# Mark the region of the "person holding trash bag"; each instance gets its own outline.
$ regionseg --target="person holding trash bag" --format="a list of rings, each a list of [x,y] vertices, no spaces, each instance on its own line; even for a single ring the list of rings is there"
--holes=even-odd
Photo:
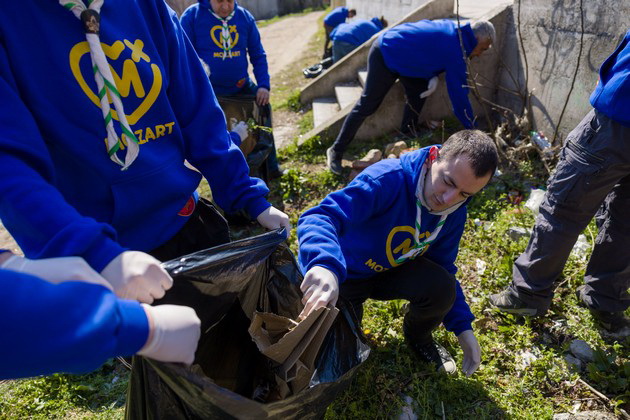
[[[382,33],[373,43],[368,56],[368,71],[366,81],[362,95],[346,118],[334,143],[326,152],[328,168],[335,174],[341,174],[342,168],[341,161],[343,154],[366,118],[376,112],[391,87],[399,78],[405,90],[406,101],[400,128],[401,133],[413,135],[425,98],[434,92],[437,87],[439,74],[445,72],[446,83],[455,115],[466,129],[474,128],[474,116],[468,96],[466,63],[463,57],[462,42],[466,56],[473,58],[482,54],[495,40],[495,29],[490,22],[481,20],[471,24],[463,24],[459,30],[457,23],[449,20],[422,20],[417,22],[400,24]]]
[[[381,18],[375,17],[370,20],[358,19],[348,23],[341,23],[331,32],[330,37],[333,42],[333,62],[335,63],[358,47],[387,26],[388,22],[381,15]]]
[[[290,227],[288,217],[265,201],[268,190],[261,180],[249,177],[245,159],[228,134],[225,119],[202,67],[174,12],[163,2],[148,1],[96,0],[87,3],[80,0],[39,1],[27,0],[19,3],[2,1],[0,49],[0,154],[0,219],[30,259],[78,255],[111,284],[117,296],[149,303],[162,297],[173,281],[149,252],[170,258],[230,240],[224,218],[195,193],[202,176],[208,180],[215,201],[227,212],[244,209],[265,228]],[[200,171],[190,169],[185,161]]]
[[[330,194],[317,206],[304,212],[298,221],[299,263],[305,275],[301,287],[304,294],[304,316],[320,307],[335,303],[339,295],[351,305],[358,319],[362,319],[364,301],[369,298],[381,300],[409,299],[409,311],[405,316],[403,328],[407,343],[421,360],[434,363],[438,369],[451,373],[457,370],[453,359],[444,348],[433,340],[432,332],[442,321],[447,329],[456,334],[464,353],[463,372],[470,376],[480,364],[480,347],[470,325],[474,318],[467,304],[462,290],[455,276],[457,270],[455,262],[466,219],[466,203],[488,183],[496,169],[498,160],[496,148],[492,139],[481,131],[465,129],[450,136],[442,147],[430,146],[404,155],[399,159],[385,159],[367,168],[343,189]]]
[[[339,25],[346,22],[346,19],[356,16],[356,9],[349,9],[345,6],[341,6],[334,9],[328,14],[324,18],[323,23],[325,34],[324,50],[323,59],[327,58],[329,53],[329,45],[331,40],[330,36],[332,31]]]
[[[529,316],[544,316],[551,305],[556,281],[560,275],[579,234],[585,229],[594,215],[599,230],[585,273],[584,284],[577,289],[578,300],[589,309],[594,319],[607,331],[626,336],[630,336],[630,318],[624,313],[630,306],[630,224],[628,217],[630,201],[630,31],[628,31],[620,45],[604,62],[600,69],[598,84],[589,100],[593,108],[567,137],[554,173],[550,179],[527,248],[514,262],[512,282],[506,289],[489,297],[491,305],[505,312]]]
[[[252,97],[264,115],[264,126],[272,128],[271,106],[269,102],[270,94],[270,79],[266,55],[254,17],[234,0],[200,0],[183,11],[181,18],[181,24],[200,58],[207,66],[211,84],[216,95],[220,97]],[[274,141],[267,162],[270,179],[281,177],[284,172],[279,166]],[[256,84],[248,76],[248,57],[252,65]]]
[[[113,293],[111,285],[80,257],[70,257],[30,260],[0,249],[0,320],[1,341],[4,345],[0,349],[0,379],[11,379],[62,372],[73,373],[86,373],[96,369],[110,357],[138,354],[162,361],[184,363],[190,365],[193,361],[200,333],[200,321],[194,310],[186,306],[172,305],[151,306],[117,298]]]

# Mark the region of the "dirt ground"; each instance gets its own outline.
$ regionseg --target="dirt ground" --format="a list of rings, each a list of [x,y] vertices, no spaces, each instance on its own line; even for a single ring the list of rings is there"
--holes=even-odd
[[[263,45],[267,53],[269,68],[272,84],[272,95],[274,76],[278,74],[287,66],[300,58],[304,51],[300,48],[305,48],[311,38],[318,30],[317,21],[324,12],[318,11],[298,16],[294,16],[283,19],[276,23],[260,28]],[[279,111],[274,114],[274,135],[277,147],[281,148],[290,142],[297,133],[296,121],[298,117],[296,113]],[[11,236],[0,222],[0,249],[9,249],[15,252],[19,252],[19,248]]]

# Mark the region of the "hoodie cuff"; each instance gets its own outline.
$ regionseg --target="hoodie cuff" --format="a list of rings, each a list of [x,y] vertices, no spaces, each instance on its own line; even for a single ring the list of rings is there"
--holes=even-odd
[[[132,355],[138,352],[145,344],[149,335],[149,322],[146,314],[140,303],[135,301],[118,299],[118,310],[121,321],[118,330],[117,339],[116,354],[126,356]]]
[[[265,210],[272,206],[266,199],[262,197],[257,197],[259,198],[252,199],[245,207],[250,216],[255,219]]]

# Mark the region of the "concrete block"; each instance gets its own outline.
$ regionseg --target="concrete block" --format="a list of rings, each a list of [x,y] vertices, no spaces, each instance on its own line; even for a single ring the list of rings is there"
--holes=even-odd
[[[335,97],[325,97],[323,98],[316,98],[313,102],[312,106],[313,110],[314,127],[319,127],[338,113],[340,108]]]
[[[363,90],[361,86],[357,85],[343,85],[341,86],[335,86],[335,94],[340,107],[342,109],[350,105],[354,105],[360,97]]]
[[[367,69],[363,69],[358,72],[358,79],[361,85],[362,86],[364,87],[366,82],[367,76]]]

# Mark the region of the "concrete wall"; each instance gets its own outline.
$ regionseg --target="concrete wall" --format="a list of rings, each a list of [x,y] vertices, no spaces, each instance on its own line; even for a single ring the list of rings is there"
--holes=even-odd
[[[373,17],[377,17],[384,16],[388,22],[392,23],[400,20],[408,14],[430,0],[346,0],[346,6],[350,9],[356,9],[358,18],[365,19],[369,19]]]
[[[325,1],[321,0],[237,0],[238,4],[250,11],[256,20],[269,19],[279,15],[298,12],[310,7],[315,8],[323,7]],[[165,0],[180,16],[186,8],[191,5],[198,2],[195,0]]]
[[[519,49],[518,24],[518,8],[520,2],[520,28],[528,65],[528,89],[533,92],[531,103],[534,127],[545,132],[550,139],[554,134],[563,107],[568,98],[568,104],[558,130],[558,142],[570,132],[590,109],[589,97],[595,86],[600,65],[614,49],[630,26],[630,0],[607,0],[591,1],[583,0],[584,34],[581,42],[580,0],[515,0],[512,17],[513,27],[507,34],[503,60],[511,70],[511,76],[505,68],[500,71],[499,81],[502,86],[512,89],[525,86],[525,58]],[[521,100],[503,91],[497,97],[500,104],[519,111],[521,107]],[[572,93],[571,87],[579,56],[580,61]],[[579,54],[581,44],[583,51]]]

